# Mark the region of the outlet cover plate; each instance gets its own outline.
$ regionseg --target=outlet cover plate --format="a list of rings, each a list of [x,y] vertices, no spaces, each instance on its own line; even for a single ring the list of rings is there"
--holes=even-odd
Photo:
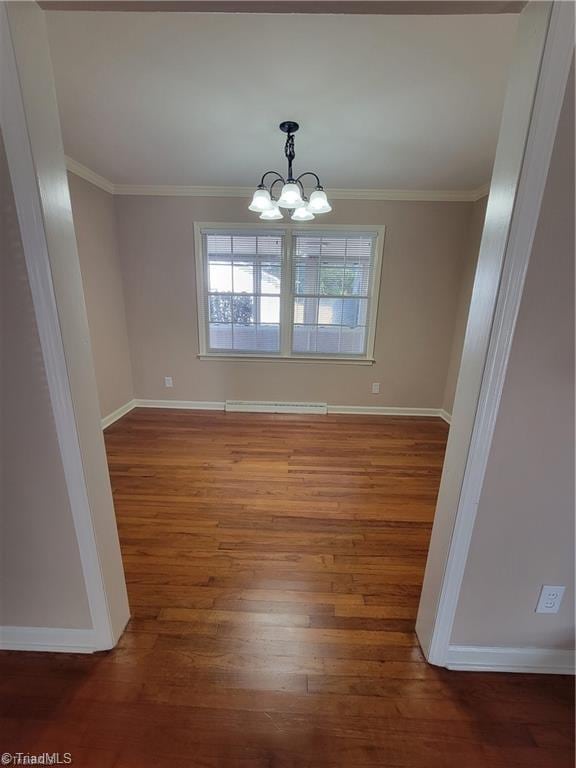
[[[565,586],[557,586],[543,585],[541,591],[536,610],[537,613],[557,613],[559,609],[565,590]]]

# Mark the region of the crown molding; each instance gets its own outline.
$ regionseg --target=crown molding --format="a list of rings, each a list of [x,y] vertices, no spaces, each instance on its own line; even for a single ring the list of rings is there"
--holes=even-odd
[[[331,199],[387,201],[415,201],[474,202],[487,194],[483,187],[475,190],[411,190],[389,189],[338,189],[330,188],[329,195]],[[114,185],[114,194],[128,196],[173,196],[196,197],[251,197],[254,191],[254,187],[211,187],[160,185]]]
[[[470,198],[472,202],[476,202],[489,195],[490,187],[490,182],[487,183],[471,191],[471,198]]]
[[[192,186],[164,185],[127,185],[121,184],[115,186],[115,194],[119,195],[138,196],[173,196],[196,197],[251,197],[255,188],[245,187],[236,187],[216,186],[212,187]]]
[[[76,11],[146,12],[215,13],[294,13],[317,14],[357,14],[394,15],[433,14],[437,15],[472,14],[499,14],[520,13],[526,3],[518,0],[40,0],[38,4],[45,11],[71,10]]]
[[[163,196],[186,197],[250,197],[253,193],[254,187],[153,185],[115,184],[70,157],[66,157],[66,166],[69,171],[111,194],[123,196]],[[413,190],[391,189],[330,189],[330,199],[389,201],[402,201],[475,202],[489,193],[489,183],[478,188],[469,190]]]
[[[66,155],[65,161],[67,170],[72,173],[89,182],[103,190],[111,194],[115,194],[116,187],[112,182],[80,163]]]

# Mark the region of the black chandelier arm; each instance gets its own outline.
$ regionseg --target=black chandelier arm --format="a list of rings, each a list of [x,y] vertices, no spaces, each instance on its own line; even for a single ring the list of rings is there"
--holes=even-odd
[[[259,186],[260,187],[262,188],[266,186],[264,181],[266,177],[272,174],[274,174],[276,177],[275,181],[282,180],[280,181],[285,182],[284,178],[279,172],[275,171],[268,171],[263,174]]]
[[[277,178],[270,184],[269,189],[269,191],[272,198],[273,189],[276,184],[280,183],[284,184],[285,182],[284,180],[281,176]]]
[[[296,180],[297,184],[298,183],[302,186],[300,181],[303,177],[308,176],[312,176],[315,178],[316,182],[317,188],[322,188],[322,186],[319,178],[318,175],[312,172],[304,172],[298,176]]]

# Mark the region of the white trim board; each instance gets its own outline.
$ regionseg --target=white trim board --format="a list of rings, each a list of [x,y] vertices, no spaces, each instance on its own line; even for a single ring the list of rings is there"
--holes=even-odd
[[[447,654],[446,665],[450,670],[467,671],[485,671],[554,674],[574,674],[575,651],[556,649],[521,647],[490,647],[450,645]]]
[[[451,424],[452,416],[452,414],[443,409],[439,409],[439,415],[446,423]]]
[[[328,405],[327,409],[329,414],[372,415],[389,416],[433,417],[441,417],[440,409],[428,408],[394,407],[396,406],[359,406],[337,405]]]
[[[110,194],[115,194],[115,186],[112,182],[85,166],[66,155],[65,161],[67,170],[72,173],[96,186]]]
[[[111,414],[101,420],[103,430],[135,408],[157,408],[179,410],[207,410],[222,411],[226,410],[226,401],[161,400],[144,399],[133,399]],[[327,404],[327,414],[372,415],[389,416],[424,417],[436,417],[447,421],[446,412],[435,408],[419,408],[388,406],[331,405]],[[244,406],[242,410],[250,412],[270,412],[270,408],[261,402],[253,401],[244,401]],[[293,410],[292,412],[311,413],[310,403],[300,403],[303,407],[301,411]],[[285,405],[295,405],[292,403],[285,403]]]
[[[69,171],[109,193],[115,195],[148,196],[222,197],[251,197],[256,187],[224,186],[192,186],[116,184],[71,157],[66,157],[66,166]],[[474,189],[460,190],[418,190],[396,189],[328,189],[330,198],[352,200],[357,199],[391,201],[427,201],[450,202],[476,202],[489,193],[489,183]]]
[[[103,417],[101,421],[102,427],[104,429],[111,425],[118,420],[131,411],[135,406],[136,401],[132,399],[111,413],[104,417]]]
[[[92,629],[56,628],[26,627],[18,626],[1,626],[0,631],[0,650],[35,651],[77,653],[92,653],[100,649],[97,643],[97,633]]]
[[[198,354],[197,358],[204,361],[229,362],[241,362],[252,361],[268,363],[293,363],[316,364],[348,365],[357,366],[373,366],[375,361],[374,358],[369,357],[357,358],[335,357],[316,357],[311,355],[293,356],[284,356],[268,354],[257,355],[251,354],[228,354],[208,353]]]
[[[165,400],[143,399],[137,399],[133,401],[134,407],[153,408],[181,409],[200,410],[208,410],[225,411],[225,401],[200,401],[178,400]]]

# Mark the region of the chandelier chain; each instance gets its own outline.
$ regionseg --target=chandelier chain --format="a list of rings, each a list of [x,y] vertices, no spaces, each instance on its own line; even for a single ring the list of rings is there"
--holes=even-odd
[[[292,165],[295,158],[295,148],[294,135],[289,133],[286,140],[285,145],[285,155],[288,161],[288,181],[291,181],[293,179],[292,170]]]

